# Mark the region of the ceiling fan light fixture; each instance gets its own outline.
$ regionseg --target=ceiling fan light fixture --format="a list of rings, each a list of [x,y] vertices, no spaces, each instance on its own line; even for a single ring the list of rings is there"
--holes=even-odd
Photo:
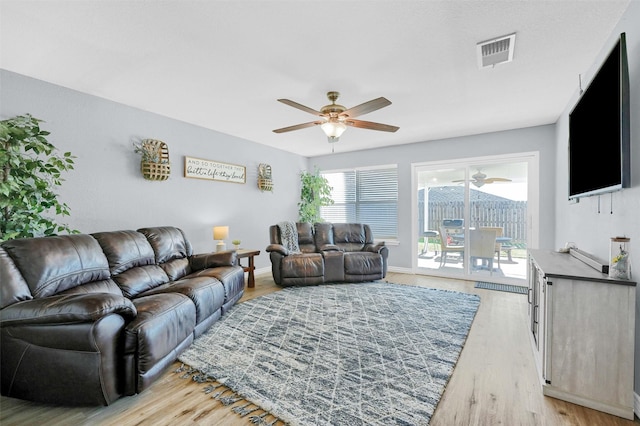
[[[320,125],[327,138],[328,142],[332,144],[339,141],[339,138],[348,126],[365,129],[389,132],[396,132],[400,127],[380,123],[358,120],[354,118],[369,113],[390,105],[390,101],[383,97],[376,98],[351,108],[347,109],[343,106],[335,103],[340,94],[335,91],[329,91],[326,96],[333,103],[324,106],[318,111],[288,99],[278,99],[278,101],[321,118],[321,119],[273,130],[274,133],[283,133],[315,126]]]
[[[347,126],[343,122],[330,120],[320,125],[322,129],[326,135],[330,143],[337,142],[342,134],[346,129]]]

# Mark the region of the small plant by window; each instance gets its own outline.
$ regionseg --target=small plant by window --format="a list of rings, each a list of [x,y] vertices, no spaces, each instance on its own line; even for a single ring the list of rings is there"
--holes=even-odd
[[[332,205],[331,192],[333,188],[329,184],[327,179],[321,175],[319,170],[316,169],[313,174],[304,170],[301,174],[301,198],[298,204],[299,210],[299,218],[300,222],[307,222],[309,223],[322,222],[320,211],[321,207]]]

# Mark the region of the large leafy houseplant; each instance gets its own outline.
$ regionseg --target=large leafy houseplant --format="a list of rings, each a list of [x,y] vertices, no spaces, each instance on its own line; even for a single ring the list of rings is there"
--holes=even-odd
[[[333,188],[329,185],[328,180],[320,174],[319,170],[316,169],[313,174],[304,170],[301,174],[301,198],[298,204],[299,210],[299,218],[300,222],[307,222],[309,223],[322,222],[319,209],[323,206],[328,206],[334,203],[331,197],[331,192]]]
[[[58,156],[57,149],[46,139],[50,132],[40,129],[41,120],[26,114],[0,121],[0,241],[21,238],[54,235],[61,232],[76,233],[68,225],[57,223],[54,216],[67,216],[71,213],[68,205],[59,201],[55,189],[63,183],[62,172],[73,169],[74,158],[69,151]]]

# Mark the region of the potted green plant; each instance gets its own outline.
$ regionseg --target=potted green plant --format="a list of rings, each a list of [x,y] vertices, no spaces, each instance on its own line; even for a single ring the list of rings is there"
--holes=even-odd
[[[323,221],[320,215],[320,208],[324,206],[328,206],[334,203],[331,197],[332,188],[329,184],[327,179],[321,175],[317,168],[313,173],[305,171],[301,172],[301,198],[298,204],[299,210],[299,220],[302,222],[314,223]]]
[[[74,157],[69,151],[57,156],[57,149],[46,138],[50,133],[39,128],[41,121],[28,114],[0,121],[0,195],[0,241],[21,238],[55,235],[61,232],[77,233],[66,224],[59,224],[53,216],[67,216],[71,213],[68,204],[59,201],[55,190],[64,180],[61,176],[63,172],[73,169]]]

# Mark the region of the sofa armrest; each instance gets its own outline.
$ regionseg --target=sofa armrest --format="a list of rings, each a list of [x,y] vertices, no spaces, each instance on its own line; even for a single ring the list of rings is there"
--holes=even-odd
[[[229,250],[227,251],[217,252],[198,254],[191,256],[189,260],[192,271],[199,271],[210,268],[226,266],[233,266],[237,264],[237,254],[235,250]]]
[[[106,293],[92,293],[86,294],[60,295],[20,302],[11,305],[0,310],[0,326],[44,324],[63,324],[89,322],[94,322],[111,313],[115,313],[130,319],[137,315],[136,308],[130,300],[123,296]]]
[[[377,253],[381,253],[381,252],[386,246],[384,240],[383,242],[379,242],[378,244],[372,245],[374,244],[369,244],[365,245],[364,250],[365,251]]]
[[[320,251],[342,251],[339,247],[333,244],[325,244],[320,247]]]
[[[266,249],[267,252],[276,252],[284,256],[286,256],[290,254],[289,250],[286,249],[283,245],[279,244],[270,244]]]

